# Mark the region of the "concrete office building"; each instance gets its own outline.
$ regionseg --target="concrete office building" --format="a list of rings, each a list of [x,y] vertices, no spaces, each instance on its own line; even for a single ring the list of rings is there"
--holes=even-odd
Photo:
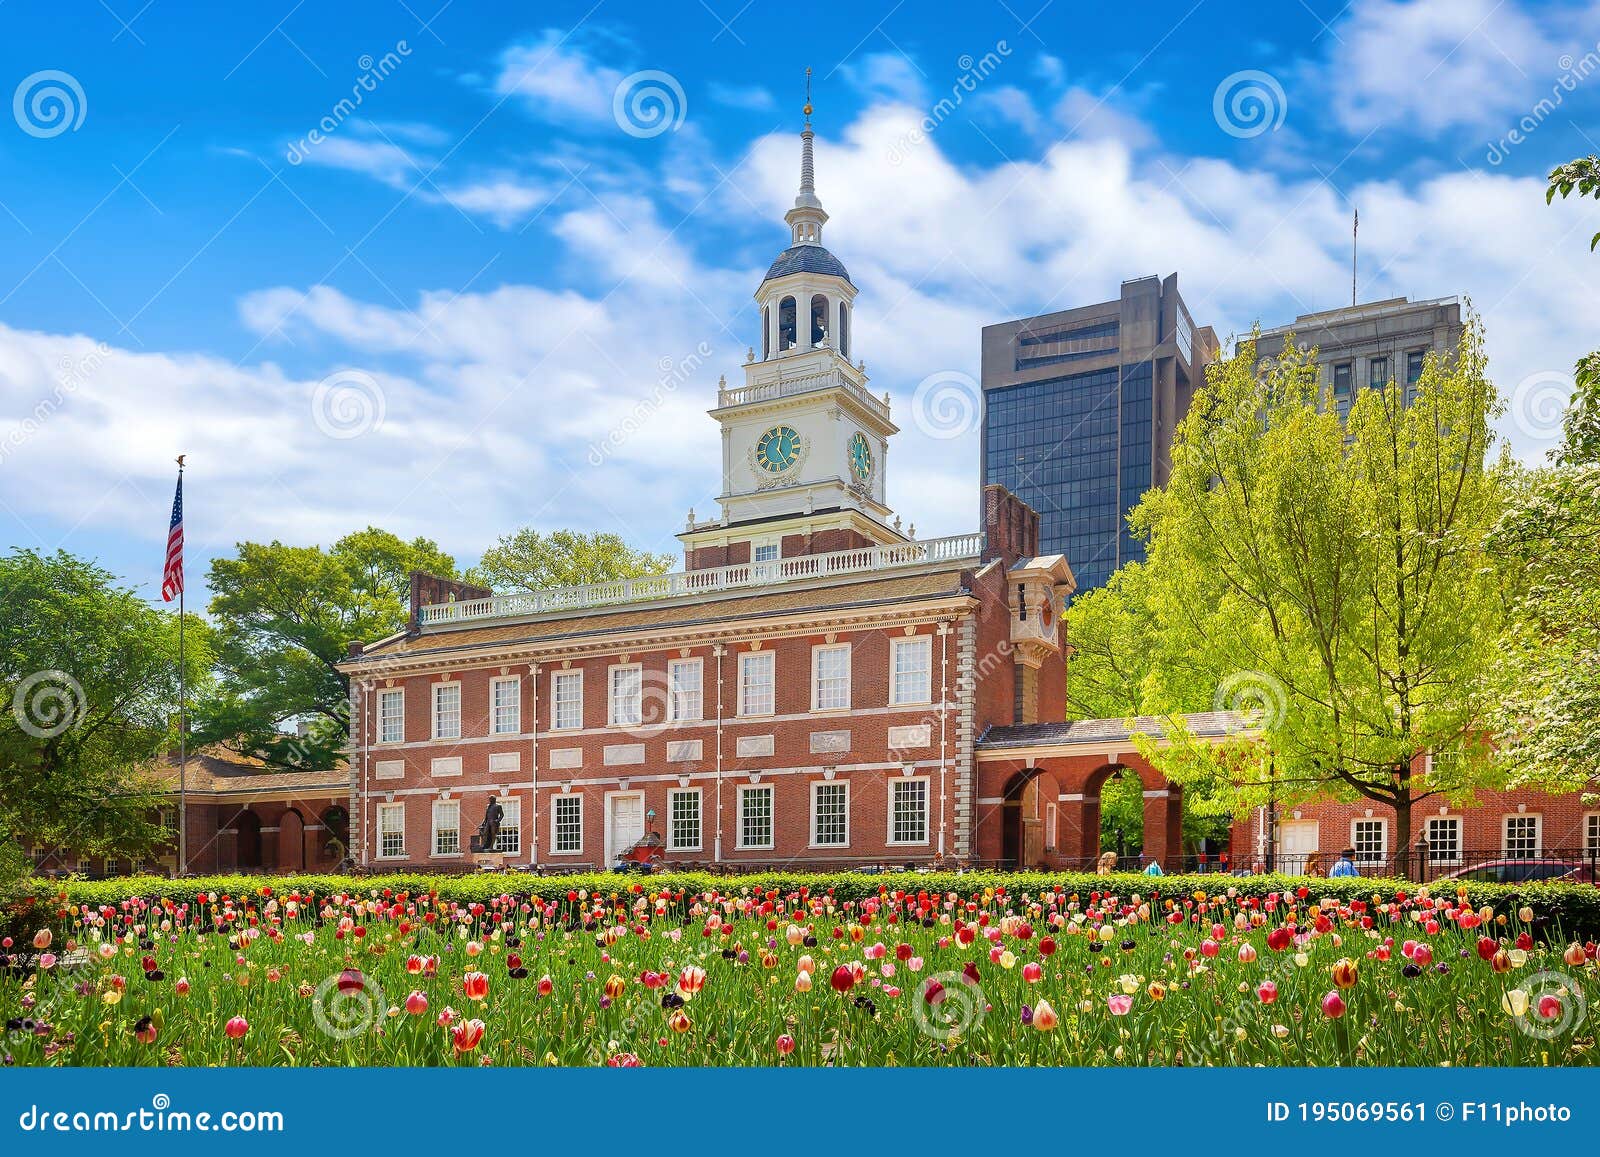
[[[1164,279],[1153,276],[1123,282],[1119,297],[1105,302],[984,327],[982,339],[982,388],[984,411],[981,445],[981,482],[1005,486],[1041,515],[1040,552],[1063,554],[1071,560],[1080,591],[1100,587],[1121,563],[1143,557],[1143,546],[1129,535],[1125,515],[1147,489],[1166,484],[1173,434],[1219,345],[1210,327],[1197,327],[1177,290],[1176,273]]]
[[[1398,298],[1298,316],[1294,323],[1261,332],[1257,342],[1258,360],[1280,357],[1290,334],[1300,348],[1315,347],[1324,387],[1330,391],[1342,415],[1348,414],[1357,386],[1382,387],[1395,380],[1406,383],[1408,403],[1412,388],[1419,379],[1427,352],[1454,353],[1463,329],[1460,299],[1453,297],[1414,302]]]

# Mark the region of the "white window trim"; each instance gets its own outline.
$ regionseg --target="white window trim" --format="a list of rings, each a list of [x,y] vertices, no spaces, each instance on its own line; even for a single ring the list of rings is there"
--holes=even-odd
[[[1534,812],[1512,812],[1503,815],[1501,825],[1502,833],[1501,850],[1502,856],[1524,855],[1524,853],[1513,853],[1510,848],[1509,839],[1510,821],[1515,820],[1534,820],[1535,847],[1531,855],[1534,859],[1545,855],[1543,817],[1542,813]]]
[[[1051,802],[1046,804],[1045,837],[1045,844],[1048,849],[1054,849],[1056,845],[1056,837],[1058,828],[1059,812],[1059,807],[1057,803]]]
[[[847,712],[851,709],[853,684],[853,648],[850,643],[816,644],[812,649],[811,678],[811,709],[812,713],[827,714]],[[844,653],[844,700],[842,704],[824,707],[820,703],[820,666],[823,653],[840,651]]]
[[[1583,814],[1583,825],[1580,831],[1583,852],[1585,858],[1589,857],[1593,851],[1600,851],[1600,843],[1592,850],[1589,841],[1589,829],[1591,822],[1600,824],[1600,811],[1588,811]]]
[[[1390,855],[1390,828],[1388,818],[1379,816],[1360,816],[1351,818],[1349,830],[1349,846],[1356,849],[1356,863],[1369,862],[1362,859],[1363,852],[1356,840],[1356,831],[1358,824],[1378,824],[1382,833],[1382,842],[1377,859],[1381,861]]]
[[[585,683],[582,669],[563,669],[552,672],[550,678],[551,725],[549,729],[553,732],[568,732],[583,730]],[[576,702],[578,720],[576,724],[562,725],[559,721],[559,712],[561,701],[557,691],[557,681],[563,678],[576,679],[578,691]]]
[[[432,684],[430,729],[431,739],[435,741],[459,740],[462,736],[463,725],[464,698],[462,694],[462,684],[458,681],[451,681]],[[456,731],[454,735],[442,735],[439,730],[439,701],[442,691],[454,688],[457,696]]]
[[[932,635],[913,635],[891,639],[891,647],[888,680],[888,701],[891,706],[912,706],[925,705],[932,702],[933,666]],[[897,672],[899,649],[908,646],[917,646],[926,650],[928,654],[927,677],[927,690],[923,698],[902,700],[897,698]]]
[[[704,660],[700,658],[678,658],[669,661],[667,675],[668,722],[674,723],[691,722],[702,722],[704,718],[705,694]],[[692,716],[678,716],[677,697],[674,681],[674,672],[680,668],[692,668],[698,671],[698,691],[700,706],[699,712]]]
[[[776,715],[776,670],[775,653],[770,651],[755,651],[740,654],[737,669],[737,716],[747,718],[761,718]],[[745,665],[753,661],[763,661],[769,664],[772,670],[771,686],[772,694],[772,705],[769,710],[757,713],[746,711],[745,694],[746,681],[745,674]]]
[[[377,709],[375,719],[375,746],[397,746],[405,743],[405,688],[382,688],[377,693]],[[383,736],[383,705],[385,696],[397,696],[399,702],[400,738],[386,741]]]
[[[1436,821],[1453,821],[1457,827],[1456,851],[1454,857],[1449,859],[1440,859],[1435,857],[1430,838],[1426,864],[1437,867],[1453,867],[1463,865],[1465,849],[1464,845],[1466,828],[1463,816],[1457,813],[1447,813],[1425,816],[1422,828],[1422,835],[1426,839],[1432,823]]]
[[[638,663],[610,664],[607,669],[607,727],[623,730],[636,730],[643,726],[645,702],[645,688],[642,664]],[[638,719],[630,721],[619,721],[617,716],[616,687],[615,681],[618,672],[633,671],[638,674]]]
[[[488,722],[488,733],[492,736],[516,736],[522,733],[521,714],[522,710],[521,695],[521,677],[517,675],[492,677],[489,683]],[[497,686],[503,684],[512,684],[515,690],[514,698],[516,715],[516,727],[509,731],[498,730],[496,715],[495,695]]]
[[[775,848],[776,825],[776,795],[774,785],[768,784],[738,785],[736,804],[736,848],[740,850],[771,850]],[[766,844],[745,843],[745,800],[749,793],[766,792],[770,802],[768,815],[769,839]]]
[[[697,788],[670,788],[667,793],[666,836],[667,850],[675,852],[698,852],[704,849],[705,819],[703,789]],[[673,807],[676,796],[696,796],[697,828],[699,838],[695,844],[691,845],[675,843],[675,833]]]
[[[465,846],[462,838],[463,834],[461,827],[461,803],[460,799],[442,800],[435,799],[430,806],[430,859],[459,859],[463,854],[461,849]],[[456,826],[458,850],[453,853],[442,853],[438,851],[439,826],[438,822],[440,805],[454,805],[456,809]]]
[[[849,780],[842,778],[837,780],[815,780],[810,783],[810,824],[809,847],[813,849],[848,849],[851,845],[851,810],[852,797]],[[842,788],[844,792],[844,839],[842,843],[820,843],[818,839],[818,797],[822,788]]]
[[[894,847],[925,847],[931,845],[933,830],[933,805],[931,789],[931,777],[924,775],[892,778],[887,796],[887,816],[886,845]],[[924,783],[925,820],[924,824],[925,836],[922,840],[903,841],[894,839],[895,817],[895,783],[917,783]]]
[[[582,801],[583,797],[581,792],[559,793],[553,798],[550,808],[550,854],[554,856],[582,856],[585,844],[585,809]],[[561,850],[557,836],[557,823],[561,800],[574,799],[579,800],[577,813],[578,823],[578,847],[570,850]]]
[[[782,560],[782,538],[770,536],[751,540],[750,564],[753,577],[773,578],[777,576],[777,569]],[[773,547],[776,553],[772,559],[757,560],[757,551],[766,547]]]
[[[522,855],[522,817],[521,798],[517,796],[494,796],[500,803],[504,812],[509,816],[514,808],[517,819],[516,823],[517,845],[514,849],[507,849],[502,851],[497,847],[489,850],[506,855],[518,856]],[[505,835],[504,818],[500,835]],[[498,835],[496,842],[497,846],[500,840]]]

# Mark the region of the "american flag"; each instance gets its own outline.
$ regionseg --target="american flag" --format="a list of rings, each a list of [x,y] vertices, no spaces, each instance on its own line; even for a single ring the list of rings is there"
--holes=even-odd
[[[162,584],[162,599],[169,602],[183,592],[183,484],[180,472],[173,504]]]

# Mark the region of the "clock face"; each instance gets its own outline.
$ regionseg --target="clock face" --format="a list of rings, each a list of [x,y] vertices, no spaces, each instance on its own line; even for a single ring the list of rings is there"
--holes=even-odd
[[[770,429],[761,436],[755,448],[755,461],[762,469],[773,474],[781,473],[793,466],[798,459],[801,447],[800,434],[790,426],[780,425]]]
[[[851,439],[848,450],[849,465],[852,472],[859,481],[866,482],[871,475],[873,468],[873,457],[871,447],[865,436],[858,432]]]

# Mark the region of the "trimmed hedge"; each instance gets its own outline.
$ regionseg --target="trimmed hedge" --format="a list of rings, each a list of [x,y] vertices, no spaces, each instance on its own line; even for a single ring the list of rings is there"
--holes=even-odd
[[[460,903],[480,902],[505,893],[563,900],[570,890],[622,894],[637,885],[647,892],[697,893],[712,890],[727,894],[761,890],[785,894],[806,888],[814,895],[830,891],[839,901],[864,899],[882,892],[954,892],[964,897],[993,888],[1015,896],[1055,889],[1086,896],[1093,891],[1186,898],[1197,892],[1255,897],[1307,888],[1309,900],[1391,899],[1396,891],[1418,895],[1419,885],[1400,880],[1303,878],[1280,876],[1232,877],[1216,874],[1151,877],[1126,873],[1105,877],[1082,873],[935,872],[931,873],[807,873],[790,871],[728,876],[699,873],[666,873],[649,876],[592,873],[560,876],[484,873],[473,875],[400,874],[376,876],[303,875],[278,877],[234,875],[175,880],[158,877],[126,877],[101,880],[31,881],[35,902],[15,906],[0,923],[14,936],[56,919],[64,905],[115,905],[134,896],[189,901],[202,894],[256,897],[266,887],[279,897],[293,891],[318,895],[432,892]],[[1500,914],[1531,907],[1551,938],[1600,939],[1600,888],[1584,884],[1465,884],[1474,907],[1491,906]],[[1432,895],[1454,895],[1461,885],[1453,881],[1428,886]]]

